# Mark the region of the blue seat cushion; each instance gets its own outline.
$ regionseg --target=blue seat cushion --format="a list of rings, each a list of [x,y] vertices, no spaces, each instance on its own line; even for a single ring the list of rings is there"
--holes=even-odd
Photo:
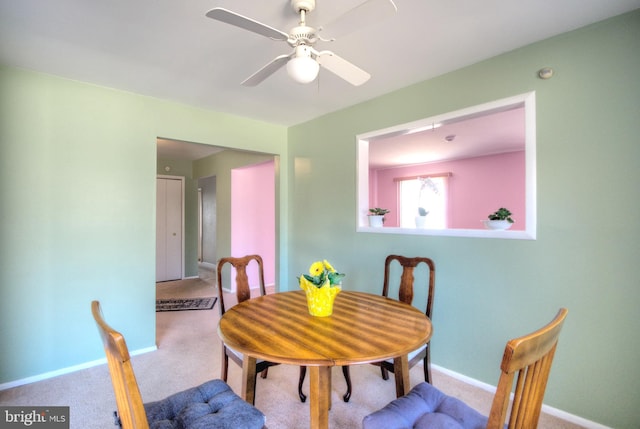
[[[265,424],[265,416],[259,410],[236,395],[223,380],[212,380],[201,385],[170,396],[161,401],[153,402],[144,405],[150,429],[202,429],[206,428],[227,429],[245,428],[250,429],[261,429]]]
[[[428,383],[424,382],[414,387],[407,395],[396,399],[388,404],[383,408],[363,418],[363,429],[421,429],[425,428],[454,429],[485,429],[488,419],[484,416],[458,399],[446,395]]]

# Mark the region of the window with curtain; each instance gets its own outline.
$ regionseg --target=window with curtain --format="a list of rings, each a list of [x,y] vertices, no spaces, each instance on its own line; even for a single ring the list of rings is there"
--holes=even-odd
[[[400,227],[405,228],[416,228],[416,222],[415,218],[419,215],[420,207],[427,211],[426,220],[424,227],[430,229],[443,229],[447,228],[447,179],[451,173],[442,173],[444,174],[433,175],[417,176],[397,179],[399,190]]]

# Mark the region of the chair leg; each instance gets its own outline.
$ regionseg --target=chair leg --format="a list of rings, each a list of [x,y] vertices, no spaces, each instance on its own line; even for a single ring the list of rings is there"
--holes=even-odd
[[[352,387],[350,375],[350,371],[349,366],[344,365],[346,366],[342,366],[342,369],[343,373],[347,386],[347,390],[343,397],[344,402],[349,402],[352,390]]]
[[[384,381],[389,379],[388,370],[383,366],[381,366],[381,375]]]
[[[305,365],[300,367],[299,379],[298,388],[298,392],[300,400],[304,403],[306,401],[307,397],[302,391],[302,387],[306,374],[307,369]]]
[[[264,369],[261,373],[261,377],[262,379],[266,379],[268,374],[268,369],[269,369],[268,367]]]
[[[227,381],[228,373],[228,363],[229,359],[226,353],[226,348],[223,344],[222,349],[222,353],[221,372],[221,376],[222,380],[226,382]]]
[[[429,344],[427,345],[426,354],[423,363],[424,369],[424,373],[425,381],[428,383],[432,384],[432,379],[430,363],[430,346]]]

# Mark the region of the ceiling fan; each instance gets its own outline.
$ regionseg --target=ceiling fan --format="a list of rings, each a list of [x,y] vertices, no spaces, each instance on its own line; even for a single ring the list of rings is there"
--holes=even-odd
[[[367,0],[363,3],[348,11],[326,26],[316,28],[306,25],[306,14],[314,10],[316,5],[316,0],[291,0],[291,6],[300,18],[298,26],[294,27],[287,33],[224,8],[213,8],[206,13],[207,17],[250,31],[277,41],[284,41],[294,49],[291,53],[278,56],[245,80],[241,84],[245,86],[255,86],[259,84],[286,64],[288,74],[296,81],[300,83],[310,83],[317,77],[320,65],[326,69],[355,86],[359,86],[369,80],[370,74],[348,61],[328,50],[318,51],[313,47],[318,40],[326,42],[336,40],[323,38],[318,34],[322,32],[334,37],[353,30],[360,24],[365,24],[390,13],[394,13],[398,10],[392,0]]]

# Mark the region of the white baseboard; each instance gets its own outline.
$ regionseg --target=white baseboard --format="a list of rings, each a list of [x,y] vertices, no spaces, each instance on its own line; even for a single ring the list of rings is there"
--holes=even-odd
[[[106,358],[100,359],[72,366],[22,379],[0,384],[0,391],[52,378],[62,375],[93,367],[107,363]],[[137,350],[129,353],[133,356],[158,350],[156,346],[146,348]]]
[[[612,429],[609,427],[569,413],[559,409],[543,404],[542,411],[547,414],[564,420],[588,429]],[[495,395],[496,386],[491,385],[453,371],[447,369],[437,365],[432,364],[432,369],[436,370],[446,375],[458,380],[489,392]]]

